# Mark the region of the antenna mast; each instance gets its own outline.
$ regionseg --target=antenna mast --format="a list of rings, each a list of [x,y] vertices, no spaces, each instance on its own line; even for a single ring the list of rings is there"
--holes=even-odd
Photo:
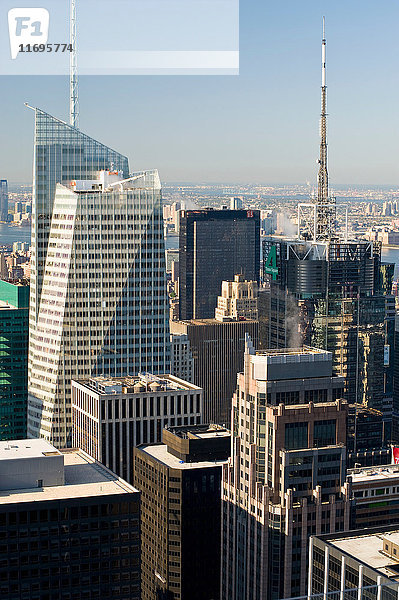
[[[322,26],[322,75],[321,98],[320,143],[320,150],[318,180],[317,209],[317,214],[316,235],[318,239],[327,239],[332,237],[333,233],[332,229],[334,225],[335,213],[335,198],[329,198],[328,180],[327,159],[327,97],[326,74],[326,48],[325,25],[325,17],[323,17]]]
[[[77,64],[77,35],[76,12],[76,0],[71,0],[70,9],[70,43],[72,47],[72,50],[70,54],[70,125],[78,129],[79,123],[78,91]]]

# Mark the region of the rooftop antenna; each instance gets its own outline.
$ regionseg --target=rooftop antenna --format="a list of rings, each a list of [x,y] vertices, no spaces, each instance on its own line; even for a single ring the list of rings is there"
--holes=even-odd
[[[71,0],[70,9],[70,42],[72,49],[70,56],[70,125],[75,128],[79,128],[79,118],[78,95],[77,61],[77,35],[76,12],[76,0]]]
[[[332,238],[333,233],[332,229],[335,216],[335,199],[329,198],[328,174],[327,165],[327,97],[326,74],[326,46],[325,23],[325,18],[323,15],[322,24],[322,64],[321,107],[320,132],[320,150],[318,180],[317,203],[317,212],[316,235],[318,239]]]
[[[329,191],[327,161],[327,97],[326,74],[326,48],[325,17],[322,18],[322,50],[321,59],[322,63],[321,76],[321,108],[320,131],[320,155],[318,160],[319,166],[317,192],[311,203],[300,203],[298,206],[298,237],[302,237],[315,241],[327,241],[337,236],[334,231],[336,214],[336,205],[334,197],[329,197]]]
[[[323,17],[322,26],[322,75],[321,98],[320,144],[319,172],[318,175],[318,201],[320,204],[328,202],[328,182],[327,159],[327,121],[326,102],[327,98],[326,75],[326,49],[325,26],[325,17]]]

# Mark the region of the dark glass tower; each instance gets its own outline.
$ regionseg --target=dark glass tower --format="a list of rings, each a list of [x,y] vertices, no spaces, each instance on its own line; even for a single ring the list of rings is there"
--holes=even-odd
[[[0,221],[4,221],[7,222],[8,218],[8,185],[7,180],[0,180]]]
[[[260,212],[255,210],[217,210],[208,209],[199,211],[182,211],[180,219],[179,266],[179,320],[213,318],[222,281],[233,281],[236,274],[243,274],[245,279],[259,282],[260,242]]]

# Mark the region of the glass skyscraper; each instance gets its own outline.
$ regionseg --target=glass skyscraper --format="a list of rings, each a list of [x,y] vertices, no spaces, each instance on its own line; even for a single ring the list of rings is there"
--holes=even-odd
[[[22,283],[16,284],[6,281],[0,280],[0,441],[22,439],[26,437],[27,387],[27,371],[29,286]]]
[[[386,442],[390,437],[390,425],[392,418],[392,367],[390,359],[390,349],[393,345],[394,299],[390,294],[393,274],[393,265],[381,264],[381,246],[380,242],[330,240],[323,242],[270,238],[263,241],[264,270],[265,278],[270,280],[270,292],[266,309],[267,324],[265,337],[262,341],[262,348],[298,347],[304,344],[332,351],[334,371],[346,378],[345,397],[350,404],[360,404],[382,412],[384,416]]]
[[[30,310],[28,436],[44,437],[59,447],[69,445],[71,433],[71,379],[97,375],[116,376],[133,375],[140,371],[162,373],[169,370],[169,345],[161,189],[157,170],[140,173],[126,183],[114,183],[129,177],[128,159],[42,111],[36,109],[35,163],[32,221],[32,269]]]

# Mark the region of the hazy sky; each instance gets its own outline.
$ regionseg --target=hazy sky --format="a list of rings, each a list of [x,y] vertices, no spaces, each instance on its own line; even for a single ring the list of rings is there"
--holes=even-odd
[[[163,181],[261,182],[266,183],[316,181],[320,100],[320,56],[321,16],[326,14],[327,40],[327,56],[329,171],[332,184],[399,184],[398,150],[399,46],[399,0],[273,0],[241,0],[240,31],[240,76],[167,76],[85,77],[80,80],[80,127],[85,132],[128,156],[133,169],[158,168]],[[25,100],[66,121],[68,113],[68,81],[66,77],[1,77],[0,112],[1,116],[0,177],[15,181],[30,181],[32,168],[33,113],[24,107]]]

